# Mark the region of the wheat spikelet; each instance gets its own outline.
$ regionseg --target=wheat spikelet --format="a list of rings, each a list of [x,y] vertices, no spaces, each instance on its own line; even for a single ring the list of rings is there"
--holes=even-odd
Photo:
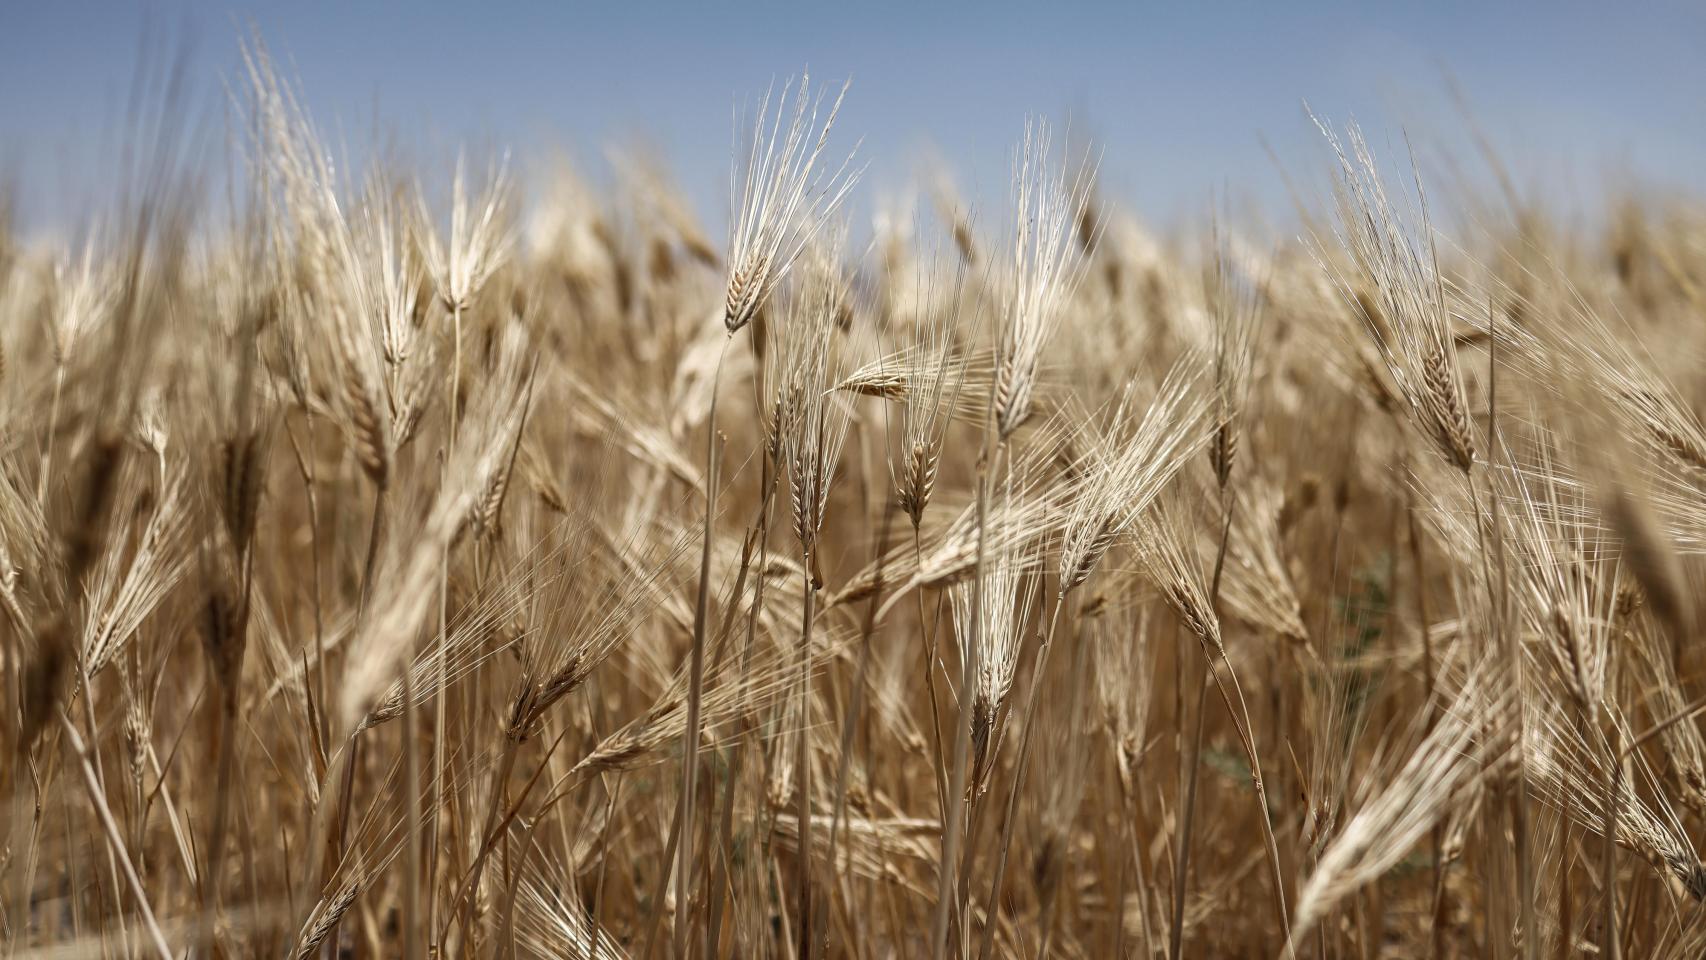
[[[1281,549],[1281,513],[1284,508],[1277,491],[1262,477],[1251,474],[1237,497],[1227,534],[1227,553],[1223,571],[1222,594],[1229,614],[1296,644],[1308,644],[1311,636],[1303,620],[1301,599]],[[1217,529],[1204,530],[1201,539],[1207,550],[1218,548]],[[1223,515],[1219,522],[1222,527],[1228,521]]]
[[[1598,729],[1583,729],[1556,710],[1538,710],[1528,728],[1524,750],[1529,776],[1538,794],[1552,805],[1569,810],[1581,828],[1604,835],[1606,803],[1614,796],[1617,810],[1613,840],[1645,859],[1655,871],[1673,876],[1696,902],[1706,898],[1706,871],[1678,819],[1661,792],[1655,793],[1653,804],[1636,791],[1637,783],[1654,784],[1655,779],[1643,760],[1634,759],[1635,783],[1628,776],[1606,777],[1606,768],[1617,761],[1618,750]],[[1611,723],[1622,728],[1623,720],[1613,715]],[[1615,782],[1615,794],[1608,787]]]
[[[558,563],[563,566],[533,590],[527,635],[522,650],[524,669],[506,732],[511,739],[524,739],[536,729],[545,712],[579,686],[623,643],[639,631],[647,606],[674,592],[675,563],[691,545],[684,536],[662,545],[616,541],[610,548],[615,557],[587,556],[572,534]]]
[[[334,893],[323,897],[312,910],[297,936],[292,955],[297,960],[310,960],[319,954],[321,946],[354,904],[361,887],[355,880],[347,882]]]
[[[1135,384],[1127,387],[1111,417],[1112,433],[1091,438],[1089,452],[1073,466],[1082,476],[1061,533],[1060,581],[1066,590],[1083,583],[1109,548],[1132,528],[1178,471],[1207,440],[1201,422],[1207,404],[1195,391],[1197,372],[1194,361],[1186,361],[1169,373],[1140,419],[1133,415]]]
[[[962,659],[974,656],[969,644],[978,643],[976,687],[959,695],[971,698],[972,775],[969,788],[975,796],[985,792],[1002,736],[1001,722],[1013,686],[1020,651],[1031,622],[1039,587],[1032,572],[1039,564],[1034,545],[1026,549],[1022,543],[1007,541],[992,555],[983,575],[981,609],[973,605],[973,583],[958,583],[949,591]]]
[[[687,724],[686,696],[688,679],[683,669],[645,711],[603,739],[570,769],[568,777],[583,777],[606,771],[631,770],[666,758],[670,746],[679,744]],[[798,687],[798,667],[791,652],[771,653],[740,671],[725,670],[707,677],[701,705],[702,734],[707,744],[715,743],[720,731],[736,719],[782,702]],[[832,659],[845,639],[826,638],[809,652],[808,669],[815,672]],[[797,731],[777,730],[775,734],[779,739]]]
[[[1094,186],[1095,169],[1087,156],[1070,173],[1065,162],[1051,175],[1050,131],[1045,121],[1027,120],[1024,137],[1013,159],[1013,184],[1016,225],[1007,295],[1003,303],[994,394],[995,425],[1004,440],[1029,418],[1040,356],[1083,275],[1086,261],[1071,250],[1072,222]]]
[[[507,157],[495,163],[477,200],[470,200],[464,157],[458,156],[453,176],[449,230],[443,240],[432,226],[434,220],[423,197],[417,193],[412,228],[441,303],[447,311],[465,311],[481,288],[500,267],[513,246],[513,234],[508,221],[508,210],[512,200]]]
[[[815,545],[825,517],[831,485],[851,420],[851,411],[835,391],[847,353],[855,347],[841,342],[843,334],[836,329],[837,306],[842,298],[838,241],[831,240],[813,251],[797,296],[787,305],[786,320],[774,328],[776,342],[766,359],[773,364],[765,377],[778,392],[771,408],[777,411],[772,429],[787,475],[795,536],[809,556],[815,554]]]
[[[1663,531],[1654,520],[1644,501],[1626,488],[1614,488],[1607,510],[1611,524],[1623,540],[1624,556],[1634,577],[1642,587],[1648,605],[1674,638],[1691,634],[1693,619],[1692,605],[1679,562]]]
[[[1300,888],[1293,917],[1294,942],[1336,902],[1381,874],[1402,857],[1514,746],[1510,714],[1515,692],[1483,672],[1472,672],[1444,710],[1432,730],[1422,736],[1387,782],[1356,811],[1325,847],[1307,881]]]
[[[1239,423],[1249,390],[1260,317],[1260,304],[1253,285],[1246,283],[1235,273],[1230,254],[1217,239],[1213,260],[1214,268],[1206,282],[1213,316],[1213,345],[1214,427],[1209,446],[1210,463],[1219,487],[1224,490],[1229,484],[1239,451]]]
[[[1145,574],[1172,608],[1183,624],[1201,643],[1211,663],[1226,658],[1220,623],[1209,599],[1209,590],[1201,556],[1194,541],[1188,538],[1188,516],[1177,503],[1164,501],[1143,518],[1143,524],[1134,537],[1134,549]]]
[[[190,559],[186,548],[191,526],[184,498],[186,474],[176,470],[167,476],[165,488],[152,493],[154,508],[137,537],[127,561],[120,549],[109,550],[98,565],[89,595],[90,616],[86,619],[81,642],[84,667],[93,677],[113,662],[155,608],[168,596],[187,572]],[[121,502],[138,506],[145,495],[140,474],[133,469],[122,483],[127,489],[120,494]],[[120,544],[132,540],[127,530],[120,530],[114,540]],[[126,523],[134,516],[133,510],[126,510]]]
[[[739,196],[732,196],[728,258],[729,271],[724,300],[724,325],[731,335],[752,321],[856,183],[859,173],[850,169],[851,155],[834,171],[818,165],[848,88],[845,84],[831,105],[821,128],[816,126],[823,95],[812,96],[809,75],[801,76],[790,112],[787,102],[794,83],[786,81],[778,96],[775,117],[769,115],[770,93],[760,101],[755,129],[750,137]]]
[[[1350,253],[1359,275],[1354,280],[1342,268],[1328,267],[1351,305],[1374,303],[1377,309],[1358,306],[1356,311],[1371,336],[1412,416],[1427,435],[1432,437],[1447,460],[1466,473],[1473,463],[1476,445],[1457,368],[1446,283],[1434,252],[1436,242],[1418,180],[1419,223],[1414,236],[1389,199],[1360,129],[1353,123],[1347,129],[1349,152],[1319,118],[1315,122],[1339,159],[1334,185],[1339,209],[1339,241]]]
[[[1422,360],[1423,381],[1427,392],[1426,408],[1433,419],[1442,444],[1450,453],[1451,461],[1461,469],[1467,471],[1474,460],[1475,448],[1467,413],[1464,406],[1461,387],[1455,374],[1455,368],[1442,348],[1427,351]]]
[[[481,401],[470,415],[468,427],[450,453],[445,475],[452,481],[437,492],[421,526],[422,537],[384,562],[383,591],[374,597],[366,625],[351,642],[354,665],[340,695],[339,716],[344,730],[353,730],[367,717],[428,613],[418,598],[426,594],[437,575],[438,559],[467,522],[492,475],[507,467],[510,451],[526,415],[528,377],[525,371],[525,336],[518,328],[510,327]]]

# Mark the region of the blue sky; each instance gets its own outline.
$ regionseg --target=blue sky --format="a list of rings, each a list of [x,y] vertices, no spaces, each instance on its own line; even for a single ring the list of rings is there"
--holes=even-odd
[[[1105,192],[1163,225],[1200,214],[1218,194],[1285,216],[1284,183],[1262,144],[1307,179],[1325,168],[1320,142],[1301,110],[1303,100],[1329,119],[1357,118],[1388,153],[1407,129],[1430,177],[1445,178],[1436,158],[1453,154],[1475,167],[1467,128],[1447,95],[1447,75],[1464,88],[1477,118],[1519,177],[1562,206],[1591,202],[1607,182],[1706,192],[1706,5],[1681,3],[1173,4],[742,4],[342,2],[249,3],[187,0],[132,6],[71,2],[13,5],[0,14],[0,172],[17,182],[26,229],[60,230],[88,213],[92,188],[105,181],[144,29],[189,44],[193,104],[221,128],[222,84],[236,77],[238,37],[252,25],[299,80],[317,122],[360,150],[377,132],[427,168],[447,166],[458,142],[504,146],[531,160],[560,147],[597,175],[604,145],[642,137],[659,147],[713,230],[725,221],[732,108],[805,65],[821,80],[854,79],[842,120],[842,144],[864,137],[865,199],[902,187],[928,149],[949,162],[967,197],[985,205],[1002,203],[1010,151],[1030,112],[1065,119],[1102,149]]]

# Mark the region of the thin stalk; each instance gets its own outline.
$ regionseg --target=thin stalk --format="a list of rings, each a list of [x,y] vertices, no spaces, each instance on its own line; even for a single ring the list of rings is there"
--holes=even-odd
[[[1574,939],[1573,929],[1574,925],[1573,906],[1571,902],[1571,870],[1573,849],[1571,841],[1571,825],[1577,821],[1575,795],[1566,792],[1562,813],[1560,847],[1563,852],[1559,857],[1557,873],[1559,887],[1557,896],[1558,912],[1557,926],[1559,937],[1556,946],[1556,955],[1560,958],[1566,958],[1570,955]],[[1574,716],[1577,723],[1586,729],[1588,712],[1579,698],[1575,704]]]
[[[1125,957],[1124,935],[1125,931],[1124,918],[1125,905],[1130,864],[1123,848],[1130,845],[1130,835],[1134,832],[1133,817],[1125,809],[1129,804],[1122,786],[1121,793],[1121,831],[1125,836],[1121,851],[1117,858],[1119,865],[1116,884],[1113,915],[1114,921],[1114,957]]]
[[[1222,647],[1209,656],[1208,673],[1213,678],[1222,700],[1234,722],[1234,727],[1251,769],[1251,779],[1258,807],[1259,819],[1268,853],[1274,888],[1274,900],[1280,928],[1285,934],[1287,951],[1291,949],[1289,913],[1286,907],[1283,870],[1269,812],[1267,796],[1247,704],[1235,672]],[[1211,583],[1210,606],[1218,612],[1220,587],[1235,501],[1228,501],[1225,519]],[[1223,665],[1231,679],[1232,689],[1228,690],[1218,671]]]
[[[670,871],[666,869],[661,871],[651,895],[651,906],[645,927],[648,932],[644,950],[641,956],[643,960],[651,960],[654,954],[659,926],[658,922],[664,902]],[[675,858],[681,834],[681,808],[677,804],[671,815],[671,824],[665,849],[661,859],[664,864],[668,864]]]
[[[323,705],[326,701],[323,597],[322,592],[320,525],[313,453],[315,449],[313,413],[310,406],[305,404],[303,409],[307,436],[307,453],[286,420],[286,431],[303,483],[308,524],[312,583],[311,592],[314,623],[314,657],[312,665],[313,698]],[[324,709],[319,709],[316,724],[321,744],[329,737],[328,718]],[[305,662],[303,670],[308,671],[311,666]]]
[[[1009,793],[986,910],[987,919],[982,931],[979,960],[988,960],[1000,911],[1000,894],[1017,816],[1018,797],[1022,790],[1035,714],[1046,673],[1048,658],[1056,633],[1061,609],[1072,592],[1072,587],[1065,587],[1058,593],[1044,638],[1034,657],[1030,688],[1021,722],[1020,738],[1011,787]]]
[[[364,613],[371,596],[372,582],[381,540],[384,535],[387,516],[388,494],[389,483],[375,487],[375,499],[367,548],[364,563],[360,589],[358,613]]]
[[[1175,860],[1172,913],[1169,935],[1169,960],[1178,960],[1181,955],[1184,909],[1193,824],[1198,787],[1208,684],[1206,675],[1200,687],[1193,728],[1193,744],[1188,765],[1188,774],[1180,819],[1178,843],[1178,855]]]
[[[1055,928],[1055,914],[1058,907],[1060,884],[1070,860],[1069,844],[1064,844],[1050,867],[1051,874],[1043,879],[1043,905],[1040,919],[1042,938],[1038,956],[1042,960],[1046,960],[1050,952]],[[1067,705],[1068,729],[1076,731],[1079,715],[1079,698],[1084,684],[1087,661],[1087,642],[1081,626],[1074,651]],[[1076,816],[1076,807],[1067,812],[1065,835],[1069,836],[1072,821]]]
[[[620,793],[623,780],[623,772],[617,771],[613,786],[609,789],[604,818],[604,828],[600,831],[599,870],[595,886],[590,916],[587,957],[596,959],[599,955],[599,941],[602,930],[600,915],[609,863],[609,843],[613,813]]]
[[[509,885],[505,895],[502,919],[498,939],[501,952],[499,956],[508,960],[514,960],[516,953],[514,921],[515,907],[521,884],[519,875]],[[521,842],[521,862],[525,863],[537,842],[537,830],[540,820],[535,820],[525,825]]]
[[[801,706],[801,725],[796,742],[797,818],[800,840],[800,858],[798,882],[799,920],[799,956],[808,960],[815,955],[815,940],[813,936],[812,871],[811,775],[809,743],[810,713],[810,663],[816,589],[811,571],[815,569],[811,548],[805,546],[802,550],[804,589],[798,683]]]
[[[567,732],[566,728],[552,742],[538,766],[509,805],[503,817],[490,825],[477,849],[467,874],[446,909],[452,916],[447,918],[439,931],[438,940],[442,944],[457,913],[475,890],[484,864],[502,835],[520,813],[523,804],[548,768],[549,761]],[[547,801],[537,815],[542,817],[549,808],[568,795],[568,791],[579,783],[564,786],[562,791]],[[513,763],[513,750],[506,749],[510,763]],[[672,841],[667,860],[673,857],[674,845]],[[507,780],[508,774],[506,769],[499,781]],[[666,870],[661,877],[668,879]],[[523,866],[518,864],[514,869],[518,870]],[[661,888],[657,895],[662,898]]]
[[[939,822],[946,820],[947,812],[946,777],[944,767],[945,759],[935,678],[938,655],[939,627],[943,598],[939,592],[937,600],[937,616],[926,622],[923,590],[914,590],[917,599],[919,626],[924,638],[924,664],[926,685],[929,696],[933,751],[932,770],[938,804]],[[918,523],[913,523],[913,536],[915,567],[922,570],[921,534]]]
[[[1529,817],[1528,781],[1524,753],[1521,749],[1517,753],[1518,772],[1514,794],[1512,815],[1518,870],[1518,890],[1524,957],[1533,960],[1538,957],[1538,931],[1534,888],[1532,838],[1528,827]],[[1489,479],[1489,493],[1499,589],[1492,601],[1496,607],[1494,625],[1510,663],[1517,689],[1524,687],[1522,655],[1506,624],[1509,591],[1504,532],[1500,520],[1500,500]],[[1496,311],[1488,300],[1488,456],[1490,469],[1497,466],[1500,444],[1497,405],[1498,341]],[[1526,699],[1518,698],[1518,744],[1526,741]]]
[[[329,857],[324,865],[325,875],[322,880],[330,877],[341,865],[345,853],[353,803],[353,788],[361,744],[360,729],[352,733],[345,746],[344,763],[341,768],[342,779],[339,784],[339,796],[335,805],[337,837],[331,839],[333,844],[330,851],[335,856]],[[343,917],[333,923],[323,943],[323,950],[327,956],[333,955],[339,940],[339,931]]]
[[[37,500],[38,506],[45,506],[45,499],[53,464],[55,447],[54,440],[61,407],[61,400],[65,375],[65,365],[63,361],[56,364],[54,386],[52,394],[48,427],[45,435],[41,474],[38,479]]]
[[[238,693],[233,682],[223,683],[220,693],[216,734],[219,742],[216,771],[213,788],[214,815],[208,843],[208,862],[203,885],[204,909],[208,911],[206,922],[211,926],[218,918],[220,877],[228,822],[229,804],[228,800],[234,763],[235,751],[237,701]]]
[[[498,812],[504,805],[507,783],[513,769],[520,742],[516,737],[506,737],[498,768],[493,779],[484,827],[480,831],[486,845],[490,845],[501,830],[507,828],[507,822],[502,826],[497,826]],[[482,854],[471,867],[471,876],[465,884],[465,889],[477,895],[486,859]],[[471,935],[472,930],[464,930],[464,936]]]
[[[1251,767],[1251,778],[1259,808],[1264,841],[1267,848],[1275,889],[1275,905],[1289,946],[1290,942],[1289,915],[1285,903],[1283,873],[1272,823],[1269,817],[1267,795],[1258,760],[1247,705],[1235,672],[1223,654],[1210,663],[1209,673],[1214,679],[1223,702],[1234,719],[1234,726]],[[1219,675],[1219,666],[1224,666],[1232,683],[1232,690],[1228,690]]]
[[[867,679],[872,635],[874,631],[883,581],[883,558],[887,556],[888,545],[887,540],[888,522],[892,517],[892,509],[885,514],[876,548],[878,560],[877,579],[878,586],[869,599],[861,627],[860,652],[854,690],[849,703],[842,733],[833,812],[828,850],[828,863],[833,878],[837,863],[837,839],[845,809],[846,789],[853,749],[853,740],[858,719],[863,710],[863,701]]]
[[[312,588],[316,654],[314,660],[316,693],[320,706],[319,717],[320,741],[323,745],[330,736],[329,719],[324,706],[327,701],[324,638],[324,616],[322,558],[316,477],[317,472],[310,461],[305,470],[305,487],[309,512]],[[315,437],[312,412],[306,414],[309,450],[314,451]]]
[[[698,763],[698,744],[701,733],[701,704],[704,681],[704,646],[709,597],[713,521],[715,516],[718,491],[719,450],[715,422],[717,389],[729,338],[725,336],[713,379],[706,444],[705,506],[701,563],[693,626],[686,724],[681,747],[682,783],[679,814],[683,823],[676,877],[676,910],[674,928],[674,947],[677,957],[685,954],[694,850],[692,823],[694,812]]]
[[[963,646],[962,677],[959,700],[959,720],[956,732],[948,816],[941,849],[936,908],[932,932],[932,960],[943,960],[946,951],[951,904],[955,898],[958,858],[965,804],[966,767],[972,721],[969,691],[973,688],[979,667],[983,594],[983,573],[986,561],[986,534],[988,507],[988,443],[986,439],[986,456],[980,460],[977,484],[977,542],[970,623],[971,635]]]
[[[81,698],[85,714],[85,721],[90,731],[91,738],[96,738],[98,729],[93,706],[93,690],[85,658],[79,652],[76,658],[79,676],[84,694]],[[115,856],[109,846],[107,857],[109,876],[114,888],[115,901],[118,900],[119,879]],[[104,795],[106,788],[106,782],[98,748],[92,755],[92,762],[97,782]],[[121,924],[120,931],[127,950],[129,949],[129,934]]]
[[[155,951],[162,960],[172,960],[173,956],[151,908],[143,885],[122,842],[121,835],[91,766],[89,751],[74,726],[61,710],[57,714],[61,729],[78,760],[84,786],[106,836],[109,848],[114,852],[126,882],[135,899],[140,919]]]
[[[732,846],[734,795],[744,767],[746,741],[750,730],[750,719],[744,712],[740,719],[740,731],[731,745],[730,767],[725,782],[719,833],[716,880],[707,895],[710,905],[710,916],[707,930],[709,941],[706,957],[714,958],[720,955],[722,906],[724,901],[721,891],[728,875],[730,850]],[[744,676],[749,668],[756,635],[758,613],[762,609],[768,553],[769,528],[777,482],[776,465],[766,451],[761,464],[763,493],[754,538],[758,552],[758,576],[754,579],[753,598],[747,617],[745,642],[742,652],[741,672]],[[736,598],[744,591],[744,585],[737,583]],[[730,618],[738,607],[738,602],[731,606]],[[746,565],[743,559],[742,577],[746,572]],[[726,631],[733,623],[724,625]]]
[[[402,746],[405,756],[406,821],[407,825],[405,868],[403,883],[403,912],[404,960],[419,960],[423,957],[419,926],[420,914],[420,900],[422,819],[419,758],[415,742],[416,736],[411,671],[406,664],[401,673],[403,689]]]
[[[447,406],[447,414],[451,447],[454,448],[458,434],[458,408],[460,392],[460,375],[462,367],[462,304],[459,298],[452,304],[453,324],[453,361],[451,373],[450,394]]]
[[[1416,582],[1416,607],[1421,636],[1422,662],[1425,688],[1422,708],[1424,712],[1423,731],[1424,736],[1432,732],[1436,719],[1433,697],[1435,668],[1431,637],[1423,545],[1420,538],[1413,493],[1407,514],[1409,536]],[[1443,917],[1444,897],[1443,829],[1437,822],[1430,830],[1430,843],[1433,903],[1430,942],[1431,958],[1437,960],[1445,954]]]
[[[1622,749],[1617,749],[1613,761],[1605,776],[1607,795],[1605,806],[1603,833],[1604,843],[1602,869],[1602,891],[1603,909],[1600,954],[1606,960],[1618,960],[1620,953],[1616,899],[1616,836],[1619,817],[1620,779],[1625,753]],[[1613,724],[1613,747],[1620,748],[1622,738],[1620,729]]]
[[[438,901],[436,895],[443,865],[439,851],[442,822],[443,786],[447,776],[446,759],[448,680],[448,572],[450,549],[448,545],[441,554],[437,588],[438,628],[436,641],[437,657],[437,684],[433,699],[434,747],[434,769],[429,890],[434,892],[429,906],[428,933],[438,930]],[[447,458],[442,450],[439,457],[441,488],[446,477]]]

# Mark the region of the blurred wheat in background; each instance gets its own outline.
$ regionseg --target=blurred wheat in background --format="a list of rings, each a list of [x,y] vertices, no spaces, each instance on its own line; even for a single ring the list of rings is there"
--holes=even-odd
[[[1706,665],[1694,635],[1706,537],[1706,382],[1697,363],[1706,313],[1706,207],[1608,202],[1605,218],[1568,226],[1519,194],[1449,196],[1342,118],[1315,117],[1331,202],[1297,202],[1297,230],[1275,232],[1219,212],[1165,238],[1148,232],[1097,187],[1114,158],[1043,120],[1014,116],[1010,197],[972,211],[942,174],[862,225],[853,210],[865,159],[840,110],[858,88],[801,74],[759,91],[736,119],[727,242],[708,233],[660,165],[627,156],[607,193],[563,170],[531,190],[503,153],[468,149],[443,164],[346,163],[306,111],[300,85],[253,39],[229,85],[230,190],[214,189],[164,73],[129,121],[124,183],[76,244],[29,240],[0,221],[0,824],[0,939],[6,956],[281,957],[1696,957],[1706,950],[1706,870],[1693,843],[1706,827]]]

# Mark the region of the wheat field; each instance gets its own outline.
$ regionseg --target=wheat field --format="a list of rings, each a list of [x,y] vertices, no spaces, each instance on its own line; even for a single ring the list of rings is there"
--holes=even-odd
[[[1694,957],[1706,950],[1706,870],[1692,842],[1706,827],[1706,676],[1692,600],[1705,575],[1706,203],[1606,191],[1604,217],[1571,221],[1510,182],[1488,194],[1426,173],[1343,118],[1317,117],[1322,199],[1297,199],[1294,230],[1206,209],[1189,230],[1151,233],[1097,185],[1117,159],[1044,120],[1014,116],[1010,194],[968,204],[943,172],[865,223],[860,138],[837,115],[858,89],[801,75],[755,92],[734,126],[727,236],[713,236],[660,162],[624,154],[608,190],[563,171],[526,180],[501,152],[351,167],[303,107],[301,85],[255,40],[243,44],[218,188],[167,90],[130,121],[127,181],[75,242],[25,241],[0,219],[0,937],[6,957],[1288,957]]]

